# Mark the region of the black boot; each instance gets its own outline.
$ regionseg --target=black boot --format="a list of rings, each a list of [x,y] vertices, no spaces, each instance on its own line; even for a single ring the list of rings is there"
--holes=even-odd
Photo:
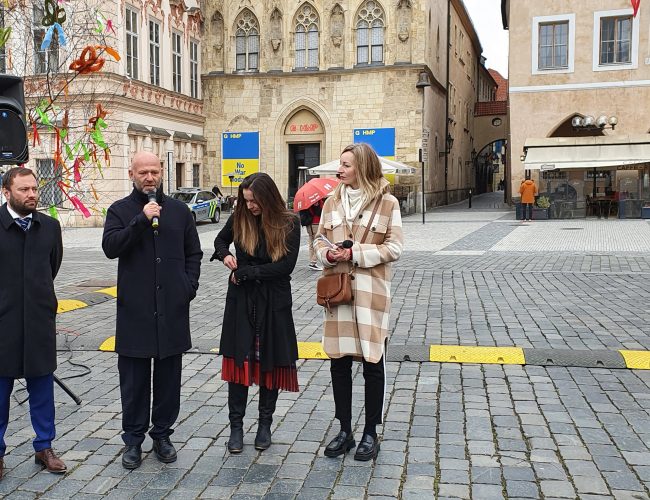
[[[270,390],[263,386],[260,387],[259,404],[259,419],[257,432],[254,445],[257,450],[265,450],[269,448],[271,444],[271,426],[278,396],[278,389]]]
[[[227,446],[229,452],[235,454],[241,453],[243,449],[243,420],[246,408],[248,392],[248,387],[237,383],[228,383],[228,398],[230,429],[230,437],[228,441]]]

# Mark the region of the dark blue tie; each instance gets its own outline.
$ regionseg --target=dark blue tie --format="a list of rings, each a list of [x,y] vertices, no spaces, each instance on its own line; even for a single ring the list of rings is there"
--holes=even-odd
[[[15,220],[18,225],[24,230],[22,231],[27,231],[29,227],[30,222],[30,218],[28,217],[24,217],[26,218],[16,218]]]

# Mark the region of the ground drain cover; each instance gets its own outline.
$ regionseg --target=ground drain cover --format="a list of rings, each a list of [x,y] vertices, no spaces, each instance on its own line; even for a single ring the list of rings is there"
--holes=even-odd
[[[566,228],[561,228],[561,230],[582,230],[585,228],[579,227],[564,227]]]

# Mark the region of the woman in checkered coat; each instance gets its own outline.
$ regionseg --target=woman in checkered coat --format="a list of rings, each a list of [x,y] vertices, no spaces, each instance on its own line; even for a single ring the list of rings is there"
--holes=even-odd
[[[352,379],[351,370],[353,358],[362,359],[365,384],[365,425],[362,438],[355,453],[355,459],[365,461],[376,458],[380,448],[375,427],[382,422],[385,385],[385,351],[388,335],[390,303],[391,263],[401,256],[403,245],[401,219],[398,201],[389,192],[389,183],[384,179],[379,158],[368,144],[354,144],[343,149],[337,174],[341,182],[332,197],[327,200],[322,212],[318,233],[327,239],[317,237],[314,244],[324,275],[352,271],[353,303],[325,309],[323,344],[324,350],[331,359],[331,372],[336,412],[335,416],[340,422],[341,430],[325,449],[325,456],[334,457],[344,454],[356,445],[351,430],[352,413]],[[330,246],[329,242],[342,242],[351,239],[352,248],[345,248],[341,245]]]

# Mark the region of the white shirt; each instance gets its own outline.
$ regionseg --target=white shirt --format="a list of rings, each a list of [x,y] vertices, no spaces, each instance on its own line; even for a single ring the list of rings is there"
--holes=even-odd
[[[21,219],[27,218],[31,221],[29,221],[28,230],[31,226],[32,220],[32,215],[31,213],[24,217],[22,217],[14,211],[11,207],[9,203],[7,203],[6,205],[9,213],[14,220],[18,218],[23,218]]]

